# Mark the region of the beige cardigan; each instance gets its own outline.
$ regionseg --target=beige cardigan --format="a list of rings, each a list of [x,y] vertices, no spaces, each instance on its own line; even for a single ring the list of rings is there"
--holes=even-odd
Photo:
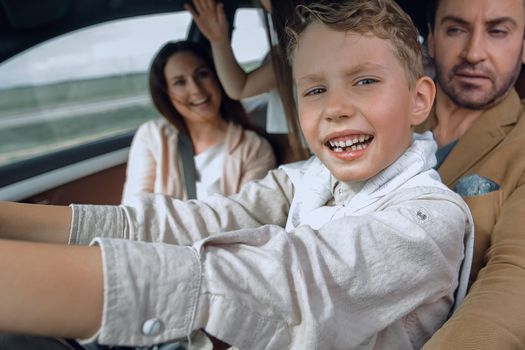
[[[132,142],[128,161],[126,181],[124,185],[122,204],[129,203],[133,197],[145,193],[163,193],[181,199],[187,199],[177,147],[178,130],[174,126],[164,119],[157,119],[145,123],[139,127]],[[238,125],[230,123],[226,134],[226,153],[224,157],[224,166],[220,184],[221,192],[226,195],[237,193],[242,185],[250,180],[264,177],[269,169],[275,168],[276,162],[270,143],[252,131],[244,130]]]

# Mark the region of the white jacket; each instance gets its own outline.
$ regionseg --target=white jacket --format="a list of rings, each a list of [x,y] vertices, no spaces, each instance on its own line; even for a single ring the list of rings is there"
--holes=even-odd
[[[337,203],[330,209],[333,215],[313,228],[300,222],[306,215],[304,210],[315,210],[324,206],[321,199],[313,208],[305,208],[302,181],[313,165],[320,166],[315,159],[297,166],[274,170],[266,178],[246,184],[239,194],[229,197],[214,195],[204,201],[184,202],[158,195],[149,196],[134,207],[73,206],[72,244],[88,244],[95,236],[103,252],[105,293],[102,325],[98,335],[99,342],[109,344],[155,344],[187,336],[194,330],[204,328],[209,333],[241,349],[418,349],[444,321],[452,304],[463,254],[463,239],[470,229],[468,209],[460,197],[439,183],[426,156],[434,145],[430,142],[416,140],[401,159],[411,152],[420,155],[405,157],[411,161],[400,168],[395,163],[378,175],[369,181],[343,206]],[[299,222],[290,222],[292,216],[300,218]],[[135,241],[162,242],[154,244]],[[287,220],[289,231],[284,230]]]

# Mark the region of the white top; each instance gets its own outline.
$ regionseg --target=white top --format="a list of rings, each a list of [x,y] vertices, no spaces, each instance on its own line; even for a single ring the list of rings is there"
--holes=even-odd
[[[196,194],[198,200],[203,199],[214,193],[222,193],[220,186],[220,181],[224,162],[225,142],[222,142],[214,146],[195,156],[194,157],[197,178],[196,181]]]

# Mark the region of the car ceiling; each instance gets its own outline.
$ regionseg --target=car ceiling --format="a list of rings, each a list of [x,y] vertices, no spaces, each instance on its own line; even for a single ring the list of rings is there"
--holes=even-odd
[[[183,10],[183,4],[189,0],[43,0],[0,0],[0,62],[36,44],[51,38],[73,30],[110,20],[135,16],[179,11]],[[424,0],[398,0],[402,7],[411,15],[423,35],[425,31],[424,18]],[[238,7],[249,7],[254,5],[254,0],[221,0],[225,5],[226,11],[231,11]]]

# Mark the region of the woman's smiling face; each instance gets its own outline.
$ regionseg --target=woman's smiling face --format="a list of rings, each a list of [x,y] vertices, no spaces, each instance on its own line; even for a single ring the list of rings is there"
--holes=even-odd
[[[183,117],[187,124],[213,122],[220,118],[221,92],[218,81],[213,72],[200,57],[190,52],[182,51],[171,56],[167,61],[164,71],[169,96],[175,108]]]

